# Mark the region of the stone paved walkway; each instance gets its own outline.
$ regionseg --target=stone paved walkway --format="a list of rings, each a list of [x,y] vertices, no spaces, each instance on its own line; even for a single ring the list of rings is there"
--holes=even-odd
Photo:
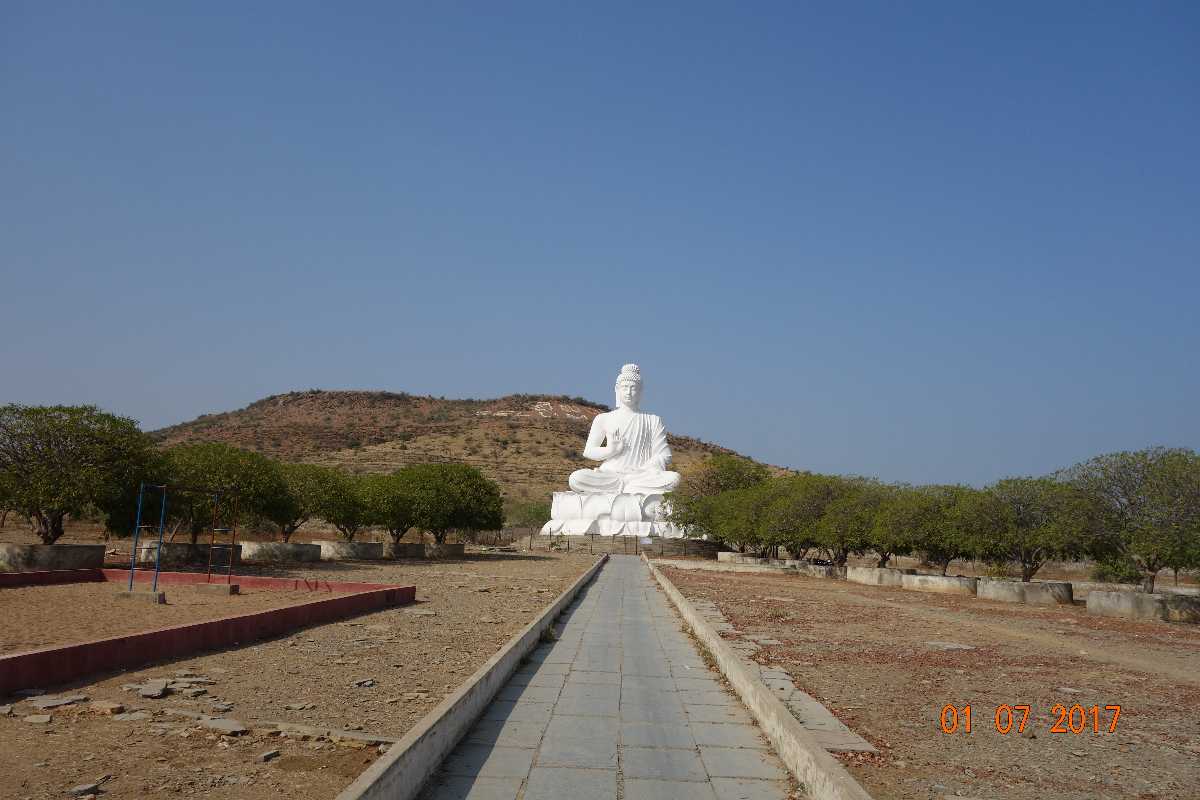
[[[787,773],[736,697],[723,690],[681,628],[681,622],[639,558],[615,554],[559,620],[559,640],[539,647],[499,694],[470,733],[444,763],[425,794],[426,800],[781,800],[787,796]]]

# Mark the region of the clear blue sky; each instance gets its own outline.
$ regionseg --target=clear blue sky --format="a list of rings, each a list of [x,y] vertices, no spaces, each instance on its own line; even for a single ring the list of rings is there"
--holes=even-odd
[[[0,3],[0,403],[94,403],[157,427],[297,388],[364,388],[483,398],[515,392],[567,393],[612,403],[612,380],[624,361],[643,365],[647,409],[663,414],[671,430],[715,441],[776,464],[900,480],[986,482],[1005,475],[1043,473],[1098,453],[1158,444],[1200,447],[1200,6],[1194,3],[564,4],[70,3]]]

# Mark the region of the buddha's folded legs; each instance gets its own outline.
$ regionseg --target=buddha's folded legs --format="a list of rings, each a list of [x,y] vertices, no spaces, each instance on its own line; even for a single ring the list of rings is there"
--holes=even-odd
[[[645,471],[629,474],[623,474],[590,469],[581,469],[572,473],[569,479],[569,486],[574,491],[582,493],[602,493],[607,492],[633,494],[662,494],[674,490],[680,481],[680,475],[672,471]]]
[[[677,487],[680,481],[679,473],[672,471],[655,470],[657,471],[646,471],[630,475],[623,476],[621,491],[625,493],[646,495],[655,494],[664,494],[673,490]]]
[[[571,474],[568,482],[571,489],[577,492],[584,493],[621,492],[621,475],[617,473],[602,472],[596,469],[580,469]]]

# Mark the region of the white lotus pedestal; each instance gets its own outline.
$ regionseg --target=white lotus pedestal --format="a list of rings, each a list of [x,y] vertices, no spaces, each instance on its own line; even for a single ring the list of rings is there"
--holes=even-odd
[[[540,535],[587,535],[683,538],[683,530],[665,520],[665,506],[662,494],[584,493],[568,491],[553,493],[550,521],[543,526]]]

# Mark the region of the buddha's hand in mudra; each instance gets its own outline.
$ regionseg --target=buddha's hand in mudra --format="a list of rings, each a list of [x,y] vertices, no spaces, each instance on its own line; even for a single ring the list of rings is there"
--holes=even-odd
[[[607,451],[608,449],[607,457],[611,458],[616,456],[623,452],[626,446],[619,432],[614,431],[609,433],[607,437],[608,444]]]

